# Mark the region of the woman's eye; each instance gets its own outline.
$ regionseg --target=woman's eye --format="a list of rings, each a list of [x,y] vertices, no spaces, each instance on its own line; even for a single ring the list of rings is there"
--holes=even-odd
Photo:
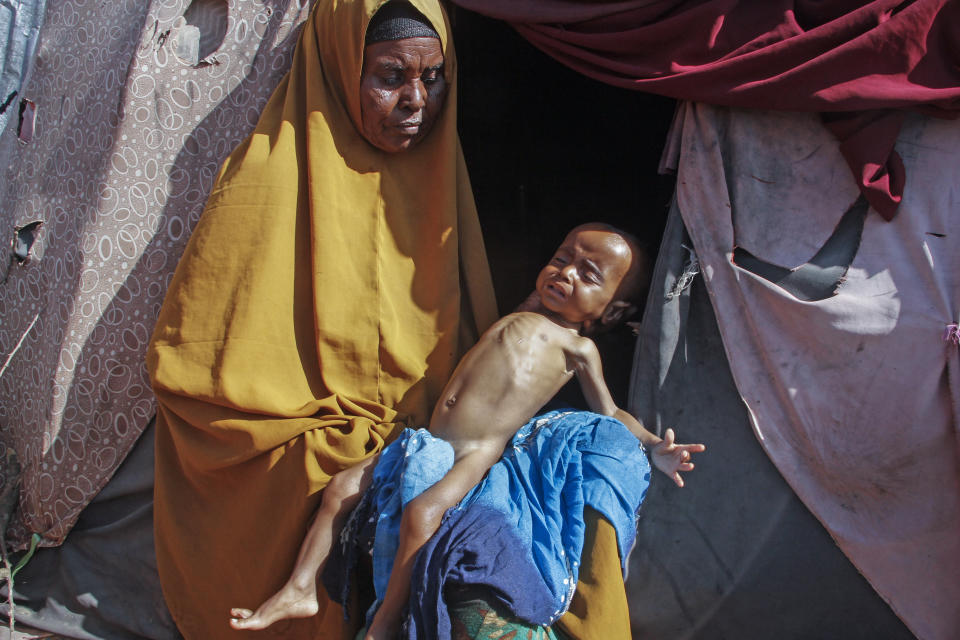
[[[441,78],[441,74],[440,70],[436,69],[431,69],[426,72],[422,75],[422,80],[425,84],[430,85],[435,83]]]
[[[384,85],[390,87],[395,87],[400,85],[402,81],[402,76],[399,74],[389,74],[381,76],[381,80]]]

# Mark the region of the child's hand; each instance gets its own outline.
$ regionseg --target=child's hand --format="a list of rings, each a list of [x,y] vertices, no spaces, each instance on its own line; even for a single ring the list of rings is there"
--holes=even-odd
[[[675,435],[673,430],[668,428],[665,433],[662,441],[651,448],[650,454],[651,460],[658,469],[673,479],[678,487],[683,487],[684,483],[679,471],[687,472],[694,469],[694,464],[690,461],[693,453],[705,451],[705,444],[678,444],[674,442]]]

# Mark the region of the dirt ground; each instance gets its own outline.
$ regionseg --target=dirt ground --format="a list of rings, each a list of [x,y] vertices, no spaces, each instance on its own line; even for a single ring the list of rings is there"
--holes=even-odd
[[[67,638],[50,633],[51,632],[40,631],[27,626],[17,624],[15,632],[11,633],[7,624],[3,623],[0,627],[0,640],[68,640]]]

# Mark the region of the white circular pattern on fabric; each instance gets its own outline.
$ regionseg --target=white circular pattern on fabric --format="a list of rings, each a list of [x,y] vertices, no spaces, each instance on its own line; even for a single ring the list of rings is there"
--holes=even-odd
[[[143,357],[163,296],[223,159],[252,129],[267,99],[287,68],[308,8],[290,2],[285,14],[242,0],[203,0],[200,4],[222,12],[209,23],[207,47],[223,28],[220,47],[206,53],[216,60],[186,67],[172,52],[171,30],[192,4],[189,0],[121,0],[109,3],[63,0],[46,15],[31,78],[20,93],[37,104],[37,127],[31,144],[19,145],[14,127],[7,128],[0,141],[7,162],[0,182],[1,234],[35,220],[43,220],[26,267],[14,266],[6,283],[0,286],[0,345],[20,346],[0,358],[0,440],[0,460],[11,447],[23,465],[21,504],[7,537],[20,546],[33,531],[43,534],[45,545],[60,544],[86,503],[106,484],[155,411]],[[190,18],[199,25],[205,14],[196,8]]]

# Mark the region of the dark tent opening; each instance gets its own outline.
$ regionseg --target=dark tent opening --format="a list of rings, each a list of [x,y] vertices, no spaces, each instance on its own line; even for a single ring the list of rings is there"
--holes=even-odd
[[[631,91],[598,82],[557,63],[518,35],[509,25],[455,7],[451,12],[460,65],[459,102],[459,129],[483,229],[501,314],[515,308],[531,291],[538,272],[570,229],[583,222],[604,221],[633,233],[648,245],[651,259],[655,259],[673,191],[674,178],[657,173],[661,155],[676,101],[651,94]],[[625,407],[634,340],[629,330],[625,328],[602,338],[607,381],[618,403]],[[575,383],[564,390],[569,402],[577,403],[579,391]]]

